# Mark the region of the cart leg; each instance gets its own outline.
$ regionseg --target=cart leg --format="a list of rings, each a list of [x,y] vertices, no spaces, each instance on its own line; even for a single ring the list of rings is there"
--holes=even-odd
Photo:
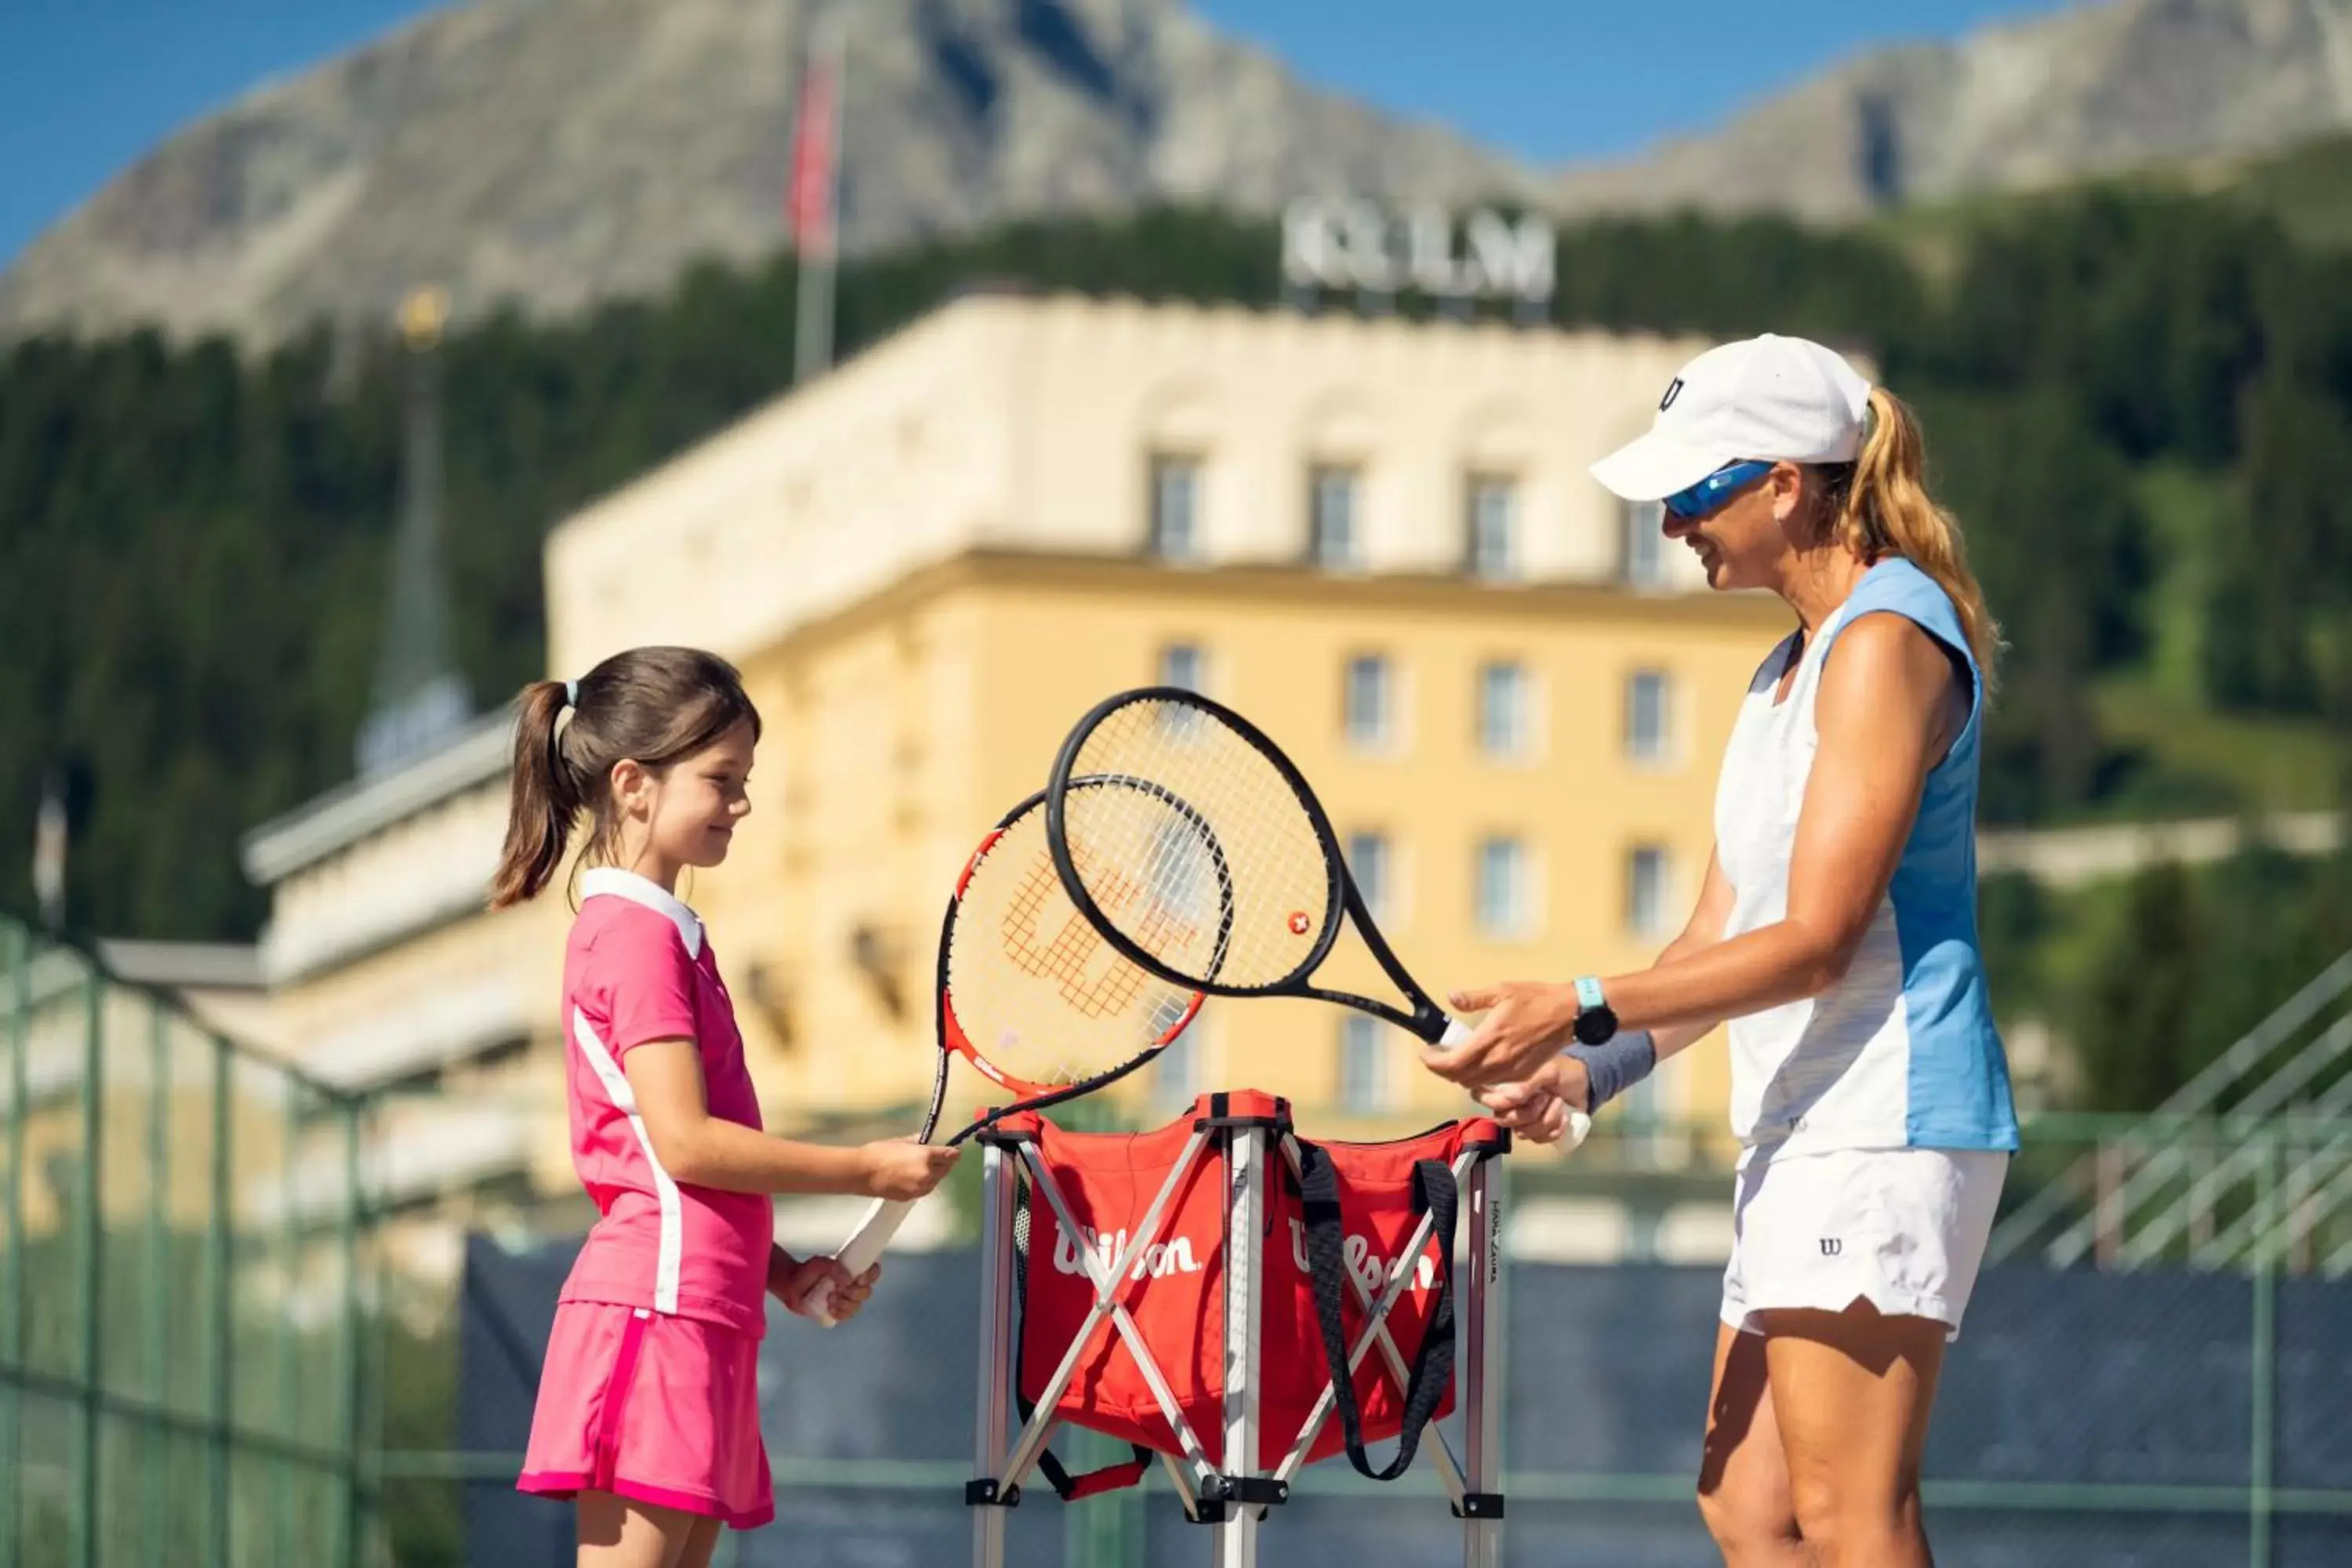
[[[1226,1268],[1223,1473],[1236,1481],[1259,1473],[1261,1247],[1267,1134],[1262,1127],[1230,1128],[1227,1166],[1229,1183]],[[1224,1521],[1215,1527],[1214,1563],[1221,1568],[1255,1568],[1260,1507],[1236,1500],[1227,1505]]]
[[[1501,1229],[1505,1177],[1501,1156],[1493,1153],[1478,1160],[1469,1172],[1467,1190],[1470,1233],[1466,1353],[1459,1363],[1464,1383],[1460,1399],[1465,1419],[1464,1504],[1465,1568],[1499,1568],[1502,1562],[1502,1434],[1504,1263]]]
[[[1009,1369],[1012,1362],[1013,1240],[1016,1165],[1005,1149],[992,1142],[982,1143],[984,1160],[981,1257],[982,1288],[974,1482],[966,1500],[971,1504],[974,1568],[1003,1568],[1007,1500],[996,1499],[993,1491],[1004,1476],[1010,1411]]]

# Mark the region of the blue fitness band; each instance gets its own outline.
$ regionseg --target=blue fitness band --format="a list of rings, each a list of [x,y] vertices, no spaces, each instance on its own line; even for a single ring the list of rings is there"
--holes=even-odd
[[[1591,1089],[1586,1112],[1597,1112],[1601,1106],[1649,1076],[1656,1065],[1654,1040],[1650,1030],[1621,1032],[1601,1045],[1571,1044],[1561,1053],[1584,1064]]]

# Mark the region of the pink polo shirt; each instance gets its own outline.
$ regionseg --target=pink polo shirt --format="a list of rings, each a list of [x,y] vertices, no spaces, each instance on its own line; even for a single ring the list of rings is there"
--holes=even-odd
[[[649,1041],[688,1037],[698,1045],[709,1113],[758,1130],[762,1121],[731,1005],[700,921],[687,906],[646,878],[601,867],[583,875],[582,905],[567,943],[563,997],[570,1116],[574,1168],[603,1216],[589,1234],[559,1300],[618,1304],[717,1322],[757,1337],[765,1331],[764,1291],[773,1228],[770,1197],[675,1183],[656,1157],[622,1066],[629,1050]]]

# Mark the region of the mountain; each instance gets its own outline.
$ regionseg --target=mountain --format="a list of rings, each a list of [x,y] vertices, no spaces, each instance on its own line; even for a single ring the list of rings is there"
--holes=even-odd
[[[1659,210],[1691,205],[1715,211],[1772,210],[1816,219],[1841,219],[1882,207],[1981,190],[2043,185],[2161,163],[2269,151],[2352,125],[2352,0],[2113,0],[1980,31],[1955,43],[1899,47],[1853,58],[1738,115],[1717,132],[1664,145],[1622,164],[1567,171],[1554,186],[1555,200],[1568,210]]]
[[[844,241],[855,250],[971,229],[1004,217],[1202,199],[1263,212],[1297,195],[1528,199],[1567,211],[1767,210],[1832,221],[1893,205],[2172,161],[2245,155],[2352,125],[2352,0],[2116,0],[1845,62],[1700,134],[1614,165],[1541,172],[1433,124],[1407,122],[1303,84],[1270,56],[1217,34],[1176,0],[836,0],[849,26],[843,206]],[[821,0],[478,0],[428,15],[353,54],[262,88],[169,140],[32,245],[0,281],[0,339],[49,325],[99,331],[152,320],[180,334],[215,330],[267,343],[324,316],[383,321],[416,284],[446,285],[461,315],[511,302],[542,316],[664,289],[698,258],[745,263],[781,248],[794,62]]]
[[[172,138],[31,246],[0,284],[0,335],[53,323],[96,331],[153,319],[182,333],[212,328],[268,341],[326,315],[387,318],[411,287],[439,281],[464,314],[509,300],[546,315],[663,289],[697,258],[747,261],[782,247],[795,60],[820,5],[810,0],[478,0],[430,14],[357,52],[257,90]],[[1408,123],[1302,85],[1271,57],[1216,34],[1174,0],[854,0],[847,16],[842,225],[852,249],[971,228],[999,217],[1202,198],[1265,208],[1297,192],[1352,191],[1398,197],[1536,192],[1538,174],[1435,125]]]

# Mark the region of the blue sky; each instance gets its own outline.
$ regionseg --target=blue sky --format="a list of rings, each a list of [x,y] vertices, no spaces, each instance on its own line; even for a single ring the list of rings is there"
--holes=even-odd
[[[1885,41],[1957,34],[1985,21],[2058,9],[2050,0],[1904,0],[1903,5],[1855,5],[1852,0],[1446,0],[1444,21],[1430,0],[1195,0],[1196,8],[1226,29],[1270,47],[1307,79],[1406,113],[1444,120],[1475,137],[1546,163],[1627,153],[1659,136],[1713,124],[1740,104],[1841,57]],[[0,0],[0,263],[172,130],[261,80],[357,45],[428,6],[400,0]]]

